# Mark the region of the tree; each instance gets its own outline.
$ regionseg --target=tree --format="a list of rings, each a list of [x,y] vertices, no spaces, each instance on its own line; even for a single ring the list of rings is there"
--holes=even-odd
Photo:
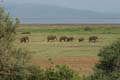
[[[21,48],[17,47],[13,44],[16,44],[14,43],[15,39],[15,30],[19,23],[19,21],[16,17],[16,21],[12,20],[12,18],[8,15],[10,14],[5,13],[4,9],[1,6],[0,9],[0,80],[23,80],[29,76],[29,71],[27,71],[27,67],[30,65],[28,65],[29,55],[26,53],[29,53]]]
[[[90,80],[119,80],[120,78],[120,40],[117,41],[113,43],[109,46],[104,47],[100,52],[98,55],[100,59],[100,64],[96,64],[94,71],[94,74],[90,76]]]

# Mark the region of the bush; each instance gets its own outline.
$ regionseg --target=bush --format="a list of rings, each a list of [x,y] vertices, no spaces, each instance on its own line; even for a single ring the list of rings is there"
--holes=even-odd
[[[58,65],[56,66],[51,68],[45,69],[40,69],[39,67],[37,68],[35,67],[30,70],[31,71],[31,75],[29,79],[30,80],[80,80],[80,78],[78,74],[73,71],[74,70],[68,69],[70,68],[64,65]]]
[[[93,29],[89,27],[85,27],[84,30],[87,31],[91,31]]]
[[[119,80],[120,78],[120,41],[119,40],[115,42],[111,45],[103,48],[98,55],[100,59],[100,64],[96,64],[94,71],[94,74],[89,77],[90,80]]]
[[[32,66],[31,65],[28,69],[30,73],[29,78],[26,80],[45,80],[46,76],[45,75],[45,70],[44,69],[40,69],[40,67]]]

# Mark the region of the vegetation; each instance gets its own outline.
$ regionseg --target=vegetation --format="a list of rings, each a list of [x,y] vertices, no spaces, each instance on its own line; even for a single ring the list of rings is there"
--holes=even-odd
[[[84,28],[77,27],[77,28],[31,28],[28,29],[28,27],[22,28],[17,28],[17,32],[16,31],[16,27],[18,27],[19,21],[20,20],[16,18],[16,21],[12,20],[8,13],[7,15],[1,6],[0,9],[0,80],[119,80],[120,78],[120,42],[119,40],[115,42],[111,45],[109,46],[103,47],[104,45],[101,46],[101,43],[103,43],[110,42],[119,38],[120,31],[119,33],[120,28],[114,28],[116,29],[110,28],[100,28],[100,29],[88,27]],[[30,33],[28,36],[31,36],[34,41],[34,37],[33,35],[38,35],[37,37],[40,35],[45,37],[40,37],[41,43],[42,41],[44,42],[45,41],[45,44],[43,43],[42,46],[44,49],[45,52],[47,47],[47,52],[48,50],[49,54],[52,47],[56,54],[57,49],[61,49],[62,48],[65,52],[66,54],[66,48],[69,53],[71,52],[73,54],[62,55],[65,57],[78,57],[82,56],[80,54],[78,55],[79,50],[81,46],[85,46],[84,48],[89,45],[91,48],[91,45],[97,47],[95,46],[100,46],[104,48],[99,52],[98,56],[100,60],[98,64],[96,64],[94,69],[94,73],[88,77],[85,76],[84,75],[82,79],[75,71],[71,70],[68,66],[64,65],[59,65],[55,66],[54,67],[54,63],[51,57],[52,56],[47,55],[49,61],[53,66],[48,68],[42,69],[41,68],[29,63],[30,59],[30,52],[19,47],[14,44],[19,42],[17,42],[16,41],[16,32],[18,37],[24,36],[20,34],[17,33],[20,32],[24,32],[25,31],[32,32],[32,35]],[[77,39],[81,36],[80,34],[84,35],[86,40],[90,35],[93,35],[95,34],[100,37],[99,38],[99,43],[91,43],[87,42],[87,41],[82,43],[74,42],[69,43],[53,42],[48,43],[44,40],[41,40],[48,36],[48,34],[51,35],[55,35],[58,37],[62,35],[73,36]],[[78,49],[78,51],[76,55],[72,51],[74,48],[76,51],[76,45]],[[110,38],[111,36],[112,35],[111,41],[107,39],[106,42],[101,42],[104,41],[106,40],[102,38]],[[46,55],[41,54],[41,56],[46,57]],[[90,57],[91,55],[92,54],[88,54],[87,57]],[[31,42],[30,44],[26,44],[29,45],[34,44]],[[52,57],[60,56],[58,55],[54,56]],[[38,40],[39,40],[39,38],[35,39]],[[55,55],[54,53],[53,51],[53,55]],[[77,45],[82,44],[79,46]],[[102,40],[100,40],[101,37]],[[45,45],[46,43],[48,44],[46,45]],[[96,51],[94,50],[93,50],[94,52]],[[88,51],[89,53],[91,52],[89,51]],[[109,35],[110,37],[107,36]],[[98,48],[97,51],[99,50]],[[92,56],[93,57],[96,55]]]
[[[62,34],[66,34],[70,35],[70,34],[74,35],[83,34],[120,34],[120,29],[119,25],[108,25],[110,26],[106,25],[102,25],[104,26],[102,28],[99,24],[97,25],[91,25],[93,24],[89,25],[89,27],[82,27],[82,25],[75,25],[71,26],[67,25],[69,26],[65,25],[50,25],[52,26],[48,25],[43,25],[45,26],[41,25],[38,26],[34,25],[32,26],[28,25],[30,26],[25,25],[21,25],[18,29],[17,27],[17,32],[28,32],[37,33],[35,34],[39,33],[43,33],[46,34],[44,33],[48,34],[47,33],[51,34],[55,34],[59,35]],[[90,30],[86,30],[86,28],[88,29]],[[86,25],[85,25],[83,26],[88,26]]]
[[[20,48],[18,48],[14,45],[15,35],[16,31],[15,30],[18,24],[19,24],[19,20],[17,18],[16,21],[13,21],[10,17],[8,13],[7,15],[1,6],[0,8],[0,80],[21,80],[21,79],[26,77],[27,76],[27,72],[26,69],[28,66],[29,55],[26,53],[29,53],[25,51]]]
[[[20,48],[15,45],[15,41],[16,27],[18,26],[19,22],[19,21],[17,18],[16,21],[14,21],[10,18],[8,14],[5,13],[2,7],[0,7],[0,80],[78,80],[79,78],[78,74],[73,71],[66,66],[61,66],[59,65],[55,67],[46,69],[44,70],[29,63],[30,55],[29,57],[29,52],[24,50],[25,49]]]
[[[27,44],[26,44],[29,49],[36,53],[35,55],[45,57],[43,58],[50,57],[68,57],[97,57],[97,54],[100,48],[102,48],[104,46],[108,45],[118,38],[119,38],[120,30],[120,28],[112,28],[112,26],[109,30],[107,29],[102,27],[101,29],[100,27],[94,28],[94,26],[93,26],[91,31],[85,31],[83,27],[82,29],[79,24],[79,26],[65,27],[67,26],[55,26],[57,27],[51,26],[42,26],[42,25],[38,27],[34,26],[29,27],[25,26],[22,26],[17,28],[18,36],[17,41],[19,41],[19,38],[22,36],[29,36],[30,38],[30,42]],[[55,35],[59,38],[61,36],[75,37],[75,40],[73,42],[69,43],[60,43],[59,41],[47,43],[47,36],[49,35]],[[95,35],[99,37],[98,42],[94,44],[95,43],[89,43],[88,38],[90,37],[88,36],[92,36]],[[85,38],[85,40],[79,44],[78,39],[81,37]],[[27,35],[19,34],[22,32],[31,32],[31,34]],[[55,51],[56,49],[57,51],[57,52]],[[110,32],[111,34],[108,33]],[[50,53],[52,54],[49,54]],[[84,53],[86,54],[83,54]]]
[[[120,29],[119,25],[92,25],[92,24],[88,26],[93,30],[87,31],[83,30],[89,25],[38,25],[40,26],[34,25],[21,25],[18,27],[17,28],[17,35],[16,39],[17,44],[19,44],[24,47],[26,47],[33,53],[32,58],[33,58],[32,61],[34,64],[39,65],[42,67],[48,67],[49,63],[48,59],[51,58],[52,58],[52,62],[56,64],[62,64],[60,63],[66,64],[71,67],[76,71],[82,74],[90,74],[92,71],[92,69],[91,69],[98,60],[98,56],[97,55],[99,51],[101,48],[110,44],[114,41],[120,38]],[[53,42],[47,42],[47,36],[51,35],[49,36],[54,35],[58,38],[62,36],[73,37],[76,39],[72,42],[61,42],[57,41]],[[24,36],[28,36],[30,41],[30,42],[25,44],[21,44],[19,39]],[[89,42],[89,36],[97,36],[98,38],[97,43]],[[82,36],[85,40],[81,42],[78,41],[79,37],[80,39]],[[30,34],[20,34],[23,32],[30,32]],[[73,65],[75,66],[72,66]]]
[[[32,73],[29,80],[80,80],[80,76],[76,73],[70,69],[68,69],[70,68],[64,65],[58,65],[56,66],[51,68],[45,69],[36,68],[36,67],[31,69],[30,71],[32,72]]]
[[[115,42],[111,45],[103,48],[98,55],[100,59],[100,63],[98,65],[97,63],[94,70],[94,74],[91,76],[90,76],[89,80],[119,80],[120,78],[120,41],[116,41],[118,42]]]

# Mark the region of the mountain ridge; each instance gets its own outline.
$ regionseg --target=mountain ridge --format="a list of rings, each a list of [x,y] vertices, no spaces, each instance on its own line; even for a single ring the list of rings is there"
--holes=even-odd
[[[57,6],[47,5],[39,4],[41,5],[31,4],[15,4],[11,5],[7,5],[6,7],[6,10],[11,13],[12,16],[16,16],[20,17],[24,16],[22,17],[26,16],[31,17],[36,17],[43,18],[42,16],[44,16],[44,18],[50,18],[49,17],[53,18],[56,17],[54,18],[61,16],[59,17],[67,18],[65,17],[70,18],[72,18],[70,17],[75,18],[79,18],[77,17],[81,18],[84,14],[86,17],[94,17],[96,15],[100,15],[104,16],[102,15],[104,14],[93,11],[87,10],[81,10],[70,8],[66,8]]]
[[[68,20],[67,22],[69,23],[73,22],[72,21],[73,18],[74,19],[102,19],[107,18],[105,19],[110,18],[117,18],[120,16],[118,15],[110,14],[102,13],[94,11],[86,10],[81,10],[70,8],[66,8],[58,6],[49,5],[41,4],[16,4],[8,3],[10,4],[5,4],[5,6],[4,6],[6,11],[10,13],[12,17],[16,17],[20,18],[22,22],[27,23],[34,23],[38,22],[39,24],[39,22],[43,23],[41,22],[45,23],[46,20],[46,23],[62,22],[66,22],[65,20],[62,19],[71,19],[71,21]],[[73,21],[74,23],[76,20]],[[49,20],[49,21],[47,20],[48,18]],[[79,20],[78,21],[79,23]]]

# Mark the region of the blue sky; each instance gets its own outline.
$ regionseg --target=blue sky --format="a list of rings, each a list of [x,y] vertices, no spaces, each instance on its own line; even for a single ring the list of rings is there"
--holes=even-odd
[[[109,12],[116,13],[120,13],[120,0],[3,0],[5,4],[6,3],[11,3],[9,2],[14,3],[21,3],[19,4],[29,3],[42,4],[51,5],[55,5],[63,7],[73,8],[78,9],[87,10],[91,10],[101,12]]]

